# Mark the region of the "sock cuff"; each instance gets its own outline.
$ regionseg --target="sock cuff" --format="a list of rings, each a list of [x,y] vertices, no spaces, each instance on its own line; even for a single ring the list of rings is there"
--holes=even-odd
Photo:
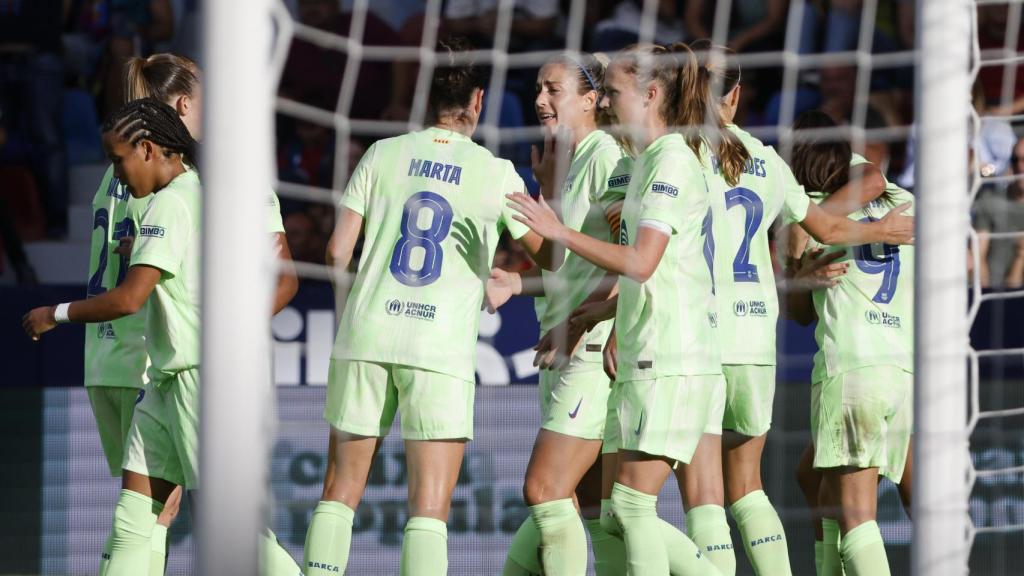
[[[643,507],[656,507],[657,496],[647,494],[616,482],[615,481],[612,491],[611,499],[613,506],[624,504]]]
[[[532,516],[539,527],[553,523],[560,523],[564,521],[575,519],[578,515],[572,498],[566,498],[542,503],[535,505],[529,507]]]
[[[760,509],[766,507],[771,507],[770,501],[765,493],[761,490],[756,490],[745,495],[730,506],[730,510],[738,522],[742,517],[746,517]]]
[[[686,512],[686,520],[688,525],[695,524],[708,524],[727,523],[725,509],[721,506],[710,504],[694,507]]]
[[[821,518],[823,532],[831,532],[837,534],[840,532],[839,527],[838,520],[830,518]]]
[[[875,521],[870,521],[861,524],[852,529],[843,536],[840,545],[844,557],[849,556],[854,554],[863,548],[874,545],[879,545],[884,546],[879,527]]]
[[[132,507],[139,506],[147,506],[153,514],[160,515],[158,514],[164,510],[164,505],[152,498],[131,490],[125,489],[121,489],[120,494],[120,501]]]
[[[405,527],[405,532],[417,530],[435,533],[446,539],[448,535],[446,523],[438,519],[426,517],[410,517]]]
[[[343,520],[349,524],[353,524],[355,512],[342,502],[334,501],[326,501],[320,500],[314,510],[314,514],[325,514],[337,517]]]

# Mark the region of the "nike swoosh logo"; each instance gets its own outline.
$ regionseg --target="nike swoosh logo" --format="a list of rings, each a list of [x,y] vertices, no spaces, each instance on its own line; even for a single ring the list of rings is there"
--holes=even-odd
[[[641,415],[640,420],[637,427],[635,431],[635,434],[639,435],[640,434],[643,421],[643,412],[641,412]]]
[[[582,399],[581,397],[577,405],[574,410],[568,413],[568,414],[571,419],[575,419],[579,411],[580,407],[582,403]]]

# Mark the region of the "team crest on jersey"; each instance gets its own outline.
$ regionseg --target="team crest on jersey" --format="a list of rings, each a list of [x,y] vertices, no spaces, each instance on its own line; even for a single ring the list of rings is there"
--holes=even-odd
[[[142,225],[139,229],[139,235],[145,237],[150,237],[161,238],[165,236],[165,229],[164,227],[148,225]]]
[[[100,339],[116,339],[116,334],[113,327],[112,323],[108,322],[99,322],[96,329],[97,331],[96,337]]]
[[[669,184],[662,182],[656,181],[652,183],[651,192],[662,194],[674,198],[678,197],[678,188]]]

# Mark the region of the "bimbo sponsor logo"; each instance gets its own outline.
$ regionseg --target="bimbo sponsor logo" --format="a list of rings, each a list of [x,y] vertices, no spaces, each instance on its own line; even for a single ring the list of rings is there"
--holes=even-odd
[[[608,179],[607,186],[609,188],[618,188],[626,186],[630,183],[631,175],[626,174],[624,175],[615,176]]]
[[[655,181],[652,185],[651,189],[652,193],[658,193],[666,195],[674,198],[678,196],[678,188],[666,183],[662,182]]]
[[[165,228],[158,226],[146,225],[142,225],[139,229],[139,235],[145,237],[150,237],[161,238],[165,236]]]

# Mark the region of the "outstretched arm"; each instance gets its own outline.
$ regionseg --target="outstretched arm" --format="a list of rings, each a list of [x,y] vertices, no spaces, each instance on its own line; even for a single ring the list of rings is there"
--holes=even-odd
[[[160,279],[162,273],[159,269],[145,265],[137,265],[130,268],[124,281],[118,286],[92,298],[71,302],[67,308],[65,321],[91,323],[115,320],[135,313],[139,311]],[[23,317],[23,326],[27,334],[34,340],[38,340],[42,334],[56,327],[58,320],[56,316],[57,306],[44,306],[33,309]]]
[[[272,314],[275,315],[285,308],[297,292],[299,283],[285,235],[281,233],[274,234],[275,250],[280,266],[275,290]]]

